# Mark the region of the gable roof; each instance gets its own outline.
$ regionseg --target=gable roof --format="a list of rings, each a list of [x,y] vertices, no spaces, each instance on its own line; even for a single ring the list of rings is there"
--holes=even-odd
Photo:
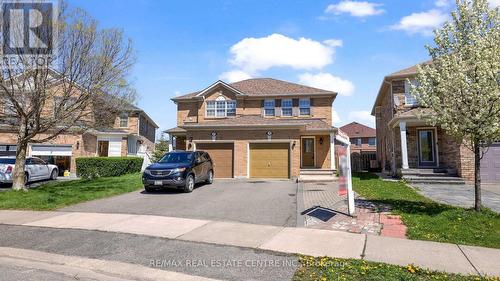
[[[171,100],[178,101],[188,100],[201,97],[215,87],[221,85],[226,87],[241,95],[253,97],[280,96],[313,95],[327,95],[336,97],[337,93],[330,91],[307,86],[280,80],[271,78],[254,78],[228,84],[222,81],[218,81],[203,90],[176,97]]]
[[[416,75],[417,73],[417,68],[419,65],[423,65],[432,64],[432,60],[428,60],[428,61],[423,62],[401,70],[395,72],[384,77],[384,78],[381,85],[371,112],[372,115],[375,115],[375,108],[381,104],[386,92],[390,89],[390,81],[391,81],[395,79],[403,79],[411,77]]]
[[[351,123],[344,126],[340,127],[340,130],[344,132],[349,138],[361,138],[372,137],[376,137],[376,130],[370,127],[356,122]]]

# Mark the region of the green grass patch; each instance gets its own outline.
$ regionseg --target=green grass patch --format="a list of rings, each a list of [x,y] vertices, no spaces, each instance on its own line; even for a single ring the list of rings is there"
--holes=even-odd
[[[353,188],[361,196],[373,202],[391,205],[393,213],[401,216],[408,229],[407,235],[410,239],[435,241],[495,248],[500,248],[500,215],[488,209],[484,209],[480,212],[468,209],[437,203],[421,195],[403,182],[390,182],[381,180],[375,175],[368,173],[353,174]]]
[[[59,182],[51,182],[25,192],[21,191],[10,191],[0,192],[0,209],[46,210],[52,210],[78,203],[112,196],[137,190],[142,187],[142,183],[140,174],[129,174],[118,177],[99,178],[91,180],[79,180]]]
[[[405,267],[381,263],[369,262],[361,260],[330,258],[325,257],[321,258],[317,258],[302,256],[300,258],[300,266],[296,272],[293,279],[295,281],[310,281],[351,280],[355,281],[372,280],[406,280],[410,281],[439,280],[451,280],[455,281],[470,280],[498,281],[500,279],[495,277],[491,278],[486,277],[457,275],[427,270],[411,265]]]

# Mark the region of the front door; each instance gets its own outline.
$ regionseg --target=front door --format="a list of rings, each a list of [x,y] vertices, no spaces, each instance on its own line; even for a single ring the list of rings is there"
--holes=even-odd
[[[302,167],[314,167],[315,165],[315,139],[313,138],[303,138],[302,141]]]
[[[109,141],[98,141],[98,156],[101,157],[108,157],[109,145]]]
[[[435,131],[432,129],[423,129],[421,130],[417,130],[418,136],[418,149],[419,167],[437,167],[437,161],[435,141]]]

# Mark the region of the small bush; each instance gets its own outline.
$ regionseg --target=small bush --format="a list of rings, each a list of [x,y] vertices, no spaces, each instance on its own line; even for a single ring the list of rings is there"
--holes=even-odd
[[[127,174],[136,173],[140,172],[143,162],[143,158],[137,157],[82,157],[76,159],[76,166],[77,176],[82,178],[89,179],[100,177],[115,177]]]

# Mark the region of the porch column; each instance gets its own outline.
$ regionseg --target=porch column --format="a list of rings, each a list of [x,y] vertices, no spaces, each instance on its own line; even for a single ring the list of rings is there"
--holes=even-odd
[[[406,122],[401,121],[399,125],[400,125],[401,148],[402,162],[402,168],[405,169],[409,169],[408,158],[407,141],[406,132],[407,134]]]
[[[169,144],[168,149],[169,151],[173,151],[175,146],[174,145],[175,139],[174,139],[175,137],[171,134],[169,134]]]
[[[336,134],[332,133],[330,135],[330,148],[331,166],[331,170],[336,170],[336,166],[335,149],[335,135]]]

